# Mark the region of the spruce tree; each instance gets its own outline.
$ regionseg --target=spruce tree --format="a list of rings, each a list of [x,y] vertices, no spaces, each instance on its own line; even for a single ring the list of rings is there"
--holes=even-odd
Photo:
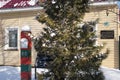
[[[84,18],[84,14],[88,11],[89,7],[88,2],[89,4],[89,0],[45,0],[47,1],[43,4],[44,10],[44,12],[41,12],[39,16],[37,16],[37,20],[40,22],[47,25],[46,26],[46,27],[42,29],[44,30],[39,37],[39,38],[36,39],[34,43],[36,51],[40,54],[44,54],[51,55],[55,59],[50,63],[49,67],[49,71],[46,75],[46,77],[48,73],[50,76],[49,75],[50,80],[104,80],[104,78],[103,74],[100,70],[99,68],[103,59],[105,59],[107,56],[108,52],[104,53],[100,53],[102,46],[99,46],[95,45],[96,37],[94,28],[97,22],[98,21],[87,22],[83,22],[82,19]],[[79,24],[83,24],[84,25],[79,25]]]

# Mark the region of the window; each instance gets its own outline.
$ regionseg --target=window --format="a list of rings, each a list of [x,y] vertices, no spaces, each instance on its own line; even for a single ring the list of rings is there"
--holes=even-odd
[[[18,29],[16,28],[9,28],[5,29],[5,48],[6,50],[10,49],[14,49],[12,50],[17,49],[18,45]]]

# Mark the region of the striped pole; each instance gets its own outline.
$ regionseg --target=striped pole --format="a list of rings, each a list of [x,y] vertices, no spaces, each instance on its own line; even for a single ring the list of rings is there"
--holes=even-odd
[[[26,26],[22,29],[21,34],[21,80],[31,80],[31,39],[29,35],[27,35],[31,33],[31,32],[29,28],[27,27],[29,26]],[[25,28],[26,27],[28,28]]]

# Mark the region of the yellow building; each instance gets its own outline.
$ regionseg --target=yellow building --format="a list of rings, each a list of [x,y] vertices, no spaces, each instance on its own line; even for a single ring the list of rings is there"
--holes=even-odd
[[[102,2],[98,2],[91,4],[90,11],[91,12],[86,13],[85,18],[84,16],[84,21],[91,21],[96,19],[99,18],[99,22],[96,27],[97,35],[97,40],[99,45],[104,43],[106,44],[104,49],[103,52],[108,48],[110,50],[110,54],[109,54],[108,58],[103,61],[102,65],[105,66],[112,68],[118,68],[120,67],[119,64],[119,38],[120,34],[119,19],[120,18],[119,11],[117,4],[117,2],[112,2],[114,1],[109,2],[105,2],[108,0],[106,0]]]
[[[40,32],[45,25],[42,24],[37,21],[35,17],[42,9],[42,8],[36,5],[35,4],[37,4],[37,2],[35,2],[35,3],[34,6],[29,4],[29,7],[27,2],[26,1],[23,7],[23,4],[20,2],[16,5],[15,6],[16,2],[13,3],[13,5],[7,7],[8,4],[9,6],[9,2],[4,3],[4,5],[0,6],[0,45],[0,65],[10,65],[19,66],[20,64],[20,36],[21,28],[25,26],[27,26],[31,27],[31,31],[33,35],[39,35]],[[119,43],[120,27],[119,19],[120,15],[119,14],[119,10],[117,5],[116,2],[110,1],[112,2],[108,2],[108,0],[102,0],[99,2],[101,0],[95,0],[96,2],[91,4],[90,5],[90,12],[86,13],[84,19],[84,21],[92,21],[97,19],[98,18],[99,18],[99,22],[96,27],[97,35],[98,36],[97,38],[98,44],[101,44],[106,43],[105,47],[103,50],[103,52],[108,48],[110,51],[108,58],[103,61],[102,65],[111,68],[118,68],[120,67],[119,64],[120,61],[119,56]],[[32,49],[32,64],[34,64],[36,53],[34,49]],[[15,36],[14,38],[10,38],[13,36]],[[0,3],[2,3],[1,0]],[[7,1],[9,0],[5,0]],[[14,8],[12,8],[13,6]]]
[[[25,2],[27,1],[25,0],[24,5],[23,3],[22,5],[23,1],[21,0],[19,0],[18,2],[15,2],[13,1],[17,1],[17,0],[13,0],[9,1],[11,0],[2,0],[1,2],[0,0],[0,35],[1,33],[0,38],[0,65],[12,65],[19,66],[20,64],[20,38],[21,28],[24,28],[25,26],[29,26],[31,29],[32,34],[35,35],[39,35],[40,32],[44,26],[45,25],[40,24],[36,19],[36,16],[41,10],[43,8],[36,5],[37,3],[33,5],[28,5],[29,2]],[[32,51],[32,62],[34,65],[35,58],[37,53],[36,53],[34,49]],[[11,1],[12,1],[14,2],[12,3],[14,4],[8,4],[12,2]],[[15,7],[12,5],[14,5],[17,4]],[[1,6],[2,2],[3,4],[3,6]],[[19,1],[22,1],[22,2],[20,2]],[[27,0],[29,1],[31,0]]]

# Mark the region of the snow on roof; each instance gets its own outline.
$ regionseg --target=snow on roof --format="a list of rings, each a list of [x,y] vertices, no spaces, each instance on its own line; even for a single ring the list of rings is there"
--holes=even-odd
[[[15,8],[22,8],[31,7],[38,6],[38,0],[0,0],[0,9],[4,9]]]

